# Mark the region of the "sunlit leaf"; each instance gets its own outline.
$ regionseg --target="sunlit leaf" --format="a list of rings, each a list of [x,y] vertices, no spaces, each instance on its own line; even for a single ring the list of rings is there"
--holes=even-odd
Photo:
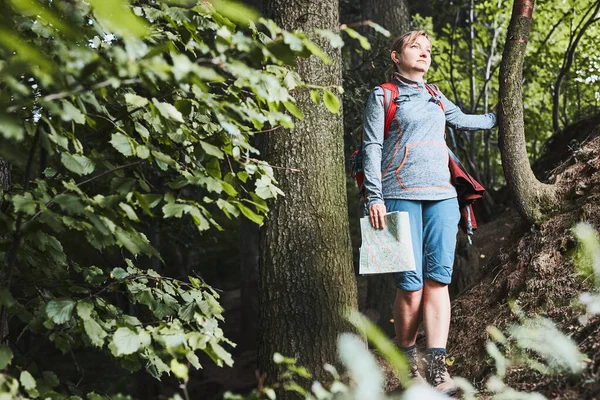
[[[141,344],[138,334],[130,329],[125,327],[121,327],[116,330],[113,336],[113,342],[116,348],[116,356],[123,355],[132,354],[138,350]]]
[[[290,102],[284,102],[283,104],[288,111],[297,118],[301,120],[305,119],[304,118],[304,114],[302,112],[294,103]]]
[[[243,25],[247,25],[251,21],[258,21],[259,14],[253,9],[244,4],[244,3],[232,0],[214,0],[214,6],[217,12],[235,22],[239,23]]]
[[[30,390],[35,388],[37,384],[35,380],[29,371],[25,370],[21,372],[20,376],[20,380],[21,384],[26,390]]]
[[[76,154],[72,154],[64,151],[61,155],[61,161],[65,168],[78,175],[87,175],[91,173],[95,170],[95,166],[94,162],[87,157],[83,155]]]
[[[326,107],[331,113],[336,114],[339,112],[340,108],[340,102],[338,98],[331,91],[326,89],[324,92],[323,100]]]
[[[126,0],[88,0],[93,7],[95,13],[105,26],[119,35],[130,37],[142,37],[148,33],[147,23],[142,18],[138,17],[133,13]]]
[[[183,123],[184,121],[183,116],[179,110],[178,110],[171,104],[163,102],[159,102],[157,99],[153,98],[152,100],[154,105],[158,110],[162,116],[168,119]]]
[[[62,300],[51,300],[46,306],[46,314],[54,323],[58,324],[62,324],[68,322],[71,318],[73,310],[76,304],[73,300],[69,299],[64,299]]]

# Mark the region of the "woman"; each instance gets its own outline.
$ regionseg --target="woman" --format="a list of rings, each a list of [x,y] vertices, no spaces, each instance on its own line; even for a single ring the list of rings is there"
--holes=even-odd
[[[404,351],[411,363],[411,374],[416,382],[425,382],[419,372],[415,344],[421,310],[425,324],[427,379],[437,390],[446,394],[453,394],[457,389],[446,368],[446,346],[450,322],[450,305],[448,285],[451,281],[457,230],[460,217],[456,190],[450,183],[447,148],[444,138],[445,124],[448,123],[461,130],[490,129],[496,124],[495,113],[480,115],[466,115],[442,94],[433,93],[425,87],[424,76],[431,65],[431,42],[425,31],[412,31],[397,37],[392,45],[391,58],[394,64],[393,82],[398,86],[397,109],[388,136],[384,141],[384,127],[385,109],[383,88],[377,87],[369,96],[364,117],[363,152],[367,209],[371,223],[377,229],[383,229],[385,212],[404,211],[409,213],[414,254],[417,270],[395,274],[397,290],[394,306],[394,320],[398,346]]]

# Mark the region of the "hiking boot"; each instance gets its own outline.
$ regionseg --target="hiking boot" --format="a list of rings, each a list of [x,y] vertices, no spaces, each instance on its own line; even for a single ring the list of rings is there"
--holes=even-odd
[[[408,355],[409,367],[409,371],[411,379],[413,384],[427,384],[427,382],[419,372],[419,361],[416,350],[410,355]]]
[[[427,369],[426,376],[430,384],[439,392],[449,396],[455,394],[458,390],[458,388],[453,380],[448,373],[446,365],[446,354],[439,352],[426,354]]]

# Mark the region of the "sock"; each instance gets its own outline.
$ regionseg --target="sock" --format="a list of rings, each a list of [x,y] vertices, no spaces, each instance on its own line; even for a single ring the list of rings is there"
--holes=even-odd
[[[444,348],[429,348],[427,349],[426,350],[426,354],[431,355],[437,355],[441,354],[446,355],[446,349]]]
[[[414,354],[416,351],[416,344],[412,344],[414,345],[408,347],[404,347],[398,346],[398,347],[406,356],[406,357],[410,359]]]

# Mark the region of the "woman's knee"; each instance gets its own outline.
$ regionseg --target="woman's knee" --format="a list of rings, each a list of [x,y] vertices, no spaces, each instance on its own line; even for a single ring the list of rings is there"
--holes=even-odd
[[[422,297],[422,290],[418,290],[412,291],[407,290],[397,289],[396,297],[401,303],[409,305],[420,305]]]
[[[448,286],[448,284],[436,281],[436,280],[425,278],[424,281],[424,290],[447,290]]]

